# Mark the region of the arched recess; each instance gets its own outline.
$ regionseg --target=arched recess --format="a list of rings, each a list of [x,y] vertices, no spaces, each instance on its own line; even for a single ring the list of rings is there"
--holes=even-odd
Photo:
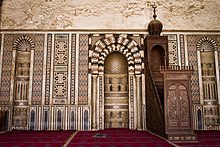
[[[202,130],[203,126],[202,128],[203,124],[202,121],[203,123],[202,118],[202,112],[199,108],[197,111],[197,122],[198,130]]]
[[[57,128],[55,129],[59,130],[62,129],[62,113],[60,109],[58,109],[57,114],[57,122],[56,120]]]
[[[126,35],[118,35],[108,34],[104,36],[106,37],[101,38],[92,46],[90,54],[90,61],[89,65],[91,77],[91,85],[92,89],[91,92],[92,94],[91,98],[92,109],[92,129],[104,129],[105,124],[104,121],[105,120],[104,113],[104,105],[105,87],[104,66],[105,60],[107,56],[114,52],[118,52],[125,57],[127,61],[128,81],[128,88],[129,110],[129,117],[128,124],[130,129],[145,129],[145,124],[143,123],[145,120],[145,100],[143,95],[144,87],[142,81],[144,81],[144,75],[143,71],[144,66],[143,59],[143,52],[140,46],[137,42],[130,38]],[[108,87],[113,88],[114,87]]]
[[[44,111],[43,124],[43,128],[44,130],[48,130],[48,120],[49,114],[48,116],[48,111]]]
[[[76,130],[76,111],[72,110],[74,111],[71,111],[71,115],[70,118],[71,116],[70,123],[70,129],[72,130]]]
[[[165,52],[164,48],[158,45],[156,45],[151,49],[150,62],[150,66],[153,78],[159,95],[162,106],[164,105],[164,91],[163,76],[164,75],[160,74],[159,70],[160,66],[166,65],[165,64]]]
[[[88,115],[89,117],[88,110],[84,110],[83,119],[83,130],[88,130],[89,128],[89,118]]]
[[[35,120],[36,122],[35,117],[36,117],[35,114],[35,110],[31,110],[31,111],[30,115],[31,113],[30,120],[30,130],[34,130],[35,128]]]
[[[165,57],[164,59],[165,55],[165,52],[163,48],[161,46],[157,45],[155,46],[151,49],[151,58],[150,56],[151,60],[151,71],[154,72],[159,72],[159,68],[161,65],[165,65]]]
[[[114,51],[107,56],[105,60],[104,69],[104,79],[105,77],[104,84],[105,89],[104,96],[104,110],[105,128],[128,128],[128,122],[129,118],[128,116],[129,108],[128,110],[129,105],[128,92],[128,66],[127,59],[120,52],[116,51]]]
[[[219,69],[217,45],[215,41],[210,37],[201,37],[196,46],[197,47],[197,51],[199,66],[202,68],[199,68],[200,94],[200,101],[203,106],[203,113],[204,115],[203,120],[205,129],[214,129],[214,126],[219,124],[219,105],[220,103],[219,98],[220,94],[219,91],[220,89],[218,87],[220,86],[219,79]]]
[[[15,56],[15,72],[13,73],[14,77],[14,85],[13,104],[14,102],[13,115],[12,128],[21,129],[27,129],[28,124],[28,112],[29,92],[29,87],[31,87],[29,82],[30,80],[30,73],[31,55],[31,51],[34,50],[35,45],[31,38],[25,35],[19,38],[14,42],[13,47],[13,53]]]
[[[5,114],[3,122],[4,121],[3,125],[4,123],[3,129],[4,131],[8,131],[9,129],[9,121],[10,117],[9,114],[9,110],[5,110]]]

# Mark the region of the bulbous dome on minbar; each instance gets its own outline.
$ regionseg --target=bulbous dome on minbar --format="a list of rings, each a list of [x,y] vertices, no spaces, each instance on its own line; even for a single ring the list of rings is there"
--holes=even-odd
[[[148,31],[151,36],[160,36],[160,34],[162,31],[163,26],[161,22],[159,20],[155,19],[151,21],[148,26]]]
[[[148,31],[151,37],[152,36],[160,36],[160,34],[162,31],[163,26],[161,22],[155,18],[157,17],[156,13],[156,9],[157,7],[154,1],[154,4],[152,6],[154,10],[154,14],[153,17],[154,19],[149,23],[148,27]]]

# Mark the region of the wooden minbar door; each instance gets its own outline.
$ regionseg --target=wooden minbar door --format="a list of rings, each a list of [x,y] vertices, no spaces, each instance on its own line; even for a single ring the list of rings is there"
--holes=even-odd
[[[192,122],[193,118],[192,113],[191,107],[192,109],[191,90],[191,76],[193,73],[193,69],[190,67],[168,66],[162,66],[160,69],[160,73],[162,73],[164,77],[164,100],[165,122],[165,132],[168,136],[168,140],[175,142],[184,141],[194,141],[196,140],[196,136],[193,132],[193,127]]]

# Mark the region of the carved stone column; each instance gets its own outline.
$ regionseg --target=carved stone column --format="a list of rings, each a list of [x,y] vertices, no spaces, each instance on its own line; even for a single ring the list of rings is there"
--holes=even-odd
[[[137,81],[136,79],[137,90],[136,88],[137,92],[137,128],[138,130],[142,130],[141,122],[142,118],[141,120],[142,116],[142,107],[141,92],[141,87],[140,83],[141,75],[136,75],[136,77]]]
[[[95,75],[92,75],[92,81],[93,87],[92,85],[93,90],[92,101],[92,130],[97,130],[96,113],[97,115],[96,110],[97,110],[96,106],[97,92],[97,77],[99,76]]]

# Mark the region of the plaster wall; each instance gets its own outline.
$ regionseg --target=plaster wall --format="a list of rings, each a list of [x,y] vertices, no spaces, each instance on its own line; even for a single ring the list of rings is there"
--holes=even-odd
[[[7,0],[3,0],[2,4],[1,25],[1,29],[74,29],[102,29],[106,30],[113,29],[147,29],[148,23],[152,20],[153,10],[151,6],[154,0],[80,0]],[[218,0],[155,0],[157,6],[157,17],[163,24],[165,30],[220,30],[219,21],[220,23],[220,1]]]

